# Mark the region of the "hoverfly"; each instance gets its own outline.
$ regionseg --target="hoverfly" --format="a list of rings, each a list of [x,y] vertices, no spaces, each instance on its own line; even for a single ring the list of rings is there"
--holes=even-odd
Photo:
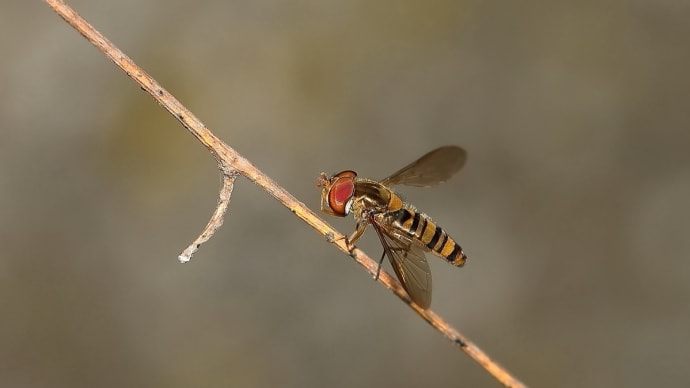
[[[389,187],[396,184],[421,187],[432,186],[446,181],[462,167],[466,160],[466,150],[456,146],[444,146],[430,152],[381,181],[359,178],[354,171],[346,170],[329,177],[322,171],[317,186],[322,188],[321,199],[321,211],[332,216],[345,217],[352,212],[356,222],[356,228],[352,235],[346,238],[348,249],[362,236],[368,225],[372,226],[377,233],[384,250],[377,272],[377,278],[384,256],[388,257],[397,276],[407,293],[416,304],[426,310],[431,304],[431,273],[424,252],[430,252],[456,266],[462,266],[467,258],[462,249],[442,228],[437,225],[425,214],[417,211],[416,208],[405,202]]]

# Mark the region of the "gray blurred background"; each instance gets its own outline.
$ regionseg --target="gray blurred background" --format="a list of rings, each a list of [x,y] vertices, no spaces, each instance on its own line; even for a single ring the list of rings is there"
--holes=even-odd
[[[380,179],[438,145],[457,144],[469,150],[469,162],[456,179],[435,189],[403,189],[407,199],[436,220],[462,244],[470,260],[461,270],[430,256],[435,282],[433,308],[523,381],[534,387],[689,386],[690,349],[690,1],[494,2],[472,1],[97,1],[75,0],[70,4],[195,112],[214,132],[312,208],[318,209],[317,174],[348,169]],[[4,2],[0,18],[0,387],[251,387],[498,386],[495,381],[341,253],[251,183],[238,180],[223,229],[184,266],[175,257],[198,235],[215,206],[220,177],[210,154],[144,92],[40,1]],[[382,251],[371,231],[359,245],[375,257]],[[353,219],[328,219],[344,233],[353,231]]]

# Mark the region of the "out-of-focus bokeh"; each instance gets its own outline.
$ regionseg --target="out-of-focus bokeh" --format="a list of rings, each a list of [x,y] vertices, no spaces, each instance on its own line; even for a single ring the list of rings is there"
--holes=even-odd
[[[461,270],[430,256],[435,285],[433,308],[525,383],[541,387],[690,386],[690,150],[690,5],[687,1],[509,2],[459,1],[76,1],[70,4],[195,112],[214,132],[312,208],[318,209],[317,174],[351,168],[370,178],[382,178],[440,144],[458,144],[469,150],[469,163],[453,181],[434,189],[402,189],[407,199],[453,234],[470,258]],[[188,265],[178,264],[176,257],[200,232],[215,206],[220,177],[208,152],[150,98],[43,3],[24,1],[4,5],[0,20],[0,387],[306,387],[441,386],[496,387],[497,383],[350,260],[250,182],[238,180],[224,226]],[[371,230],[359,245],[376,257],[382,251]],[[353,219],[328,219],[346,234],[354,228]]]

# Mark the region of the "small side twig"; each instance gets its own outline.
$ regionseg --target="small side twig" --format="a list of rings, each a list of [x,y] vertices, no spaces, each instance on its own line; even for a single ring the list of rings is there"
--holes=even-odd
[[[208,149],[216,160],[223,177],[223,181],[217,206],[209,222],[200,235],[178,258],[183,262],[189,261],[201,244],[208,240],[221,225],[228,206],[236,175],[242,175],[261,187],[298,217],[304,221],[339,249],[349,255],[372,275],[376,274],[378,264],[360,249],[348,250],[343,234],[334,229],[288,192],[207,129],[201,121],[134,62],[61,0],[44,0],[59,15],[131,77]],[[396,279],[385,272],[381,272],[378,281],[389,289],[421,317],[474,360],[506,387],[525,387],[525,385],[490,358],[480,349],[434,312],[430,310],[425,310],[414,304]]]
[[[221,227],[230,201],[234,184],[237,174],[222,174],[222,183],[217,206],[207,225],[197,239],[191,244],[178,256],[178,260],[182,263],[186,263],[190,261],[195,252],[199,249],[200,245],[208,241],[215,231]]]

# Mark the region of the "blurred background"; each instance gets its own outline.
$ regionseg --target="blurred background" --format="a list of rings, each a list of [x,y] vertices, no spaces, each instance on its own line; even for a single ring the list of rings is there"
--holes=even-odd
[[[401,189],[406,198],[451,233],[462,245],[470,260],[461,270],[430,256],[434,280],[434,309],[526,384],[537,387],[690,386],[690,116],[690,3],[686,1],[487,2],[481,1],[136,1],[74,0],[71,5],[202,119],[209,128],[310,207],[318,210],[319,192],[314,183],[318,173],[354,169],[362,176],[380,179],[437,146],[456,143],[469,150],[469,163],[453,181],[433,189]],[[6,3],[0,16],[0,253],[0,385],[6,387],[250,387],[499,386],[495,380],[305,224],[248,181],[238,179],[224,227],[184,266],[176,257],[198,234],[215,207],[220,175],[210,154],[131,80],[40,1]],[[359,244],[373,256],[381,254],[377,239],[370,230]],[[345,234],[354,230],[353,219],[327,219]]]

